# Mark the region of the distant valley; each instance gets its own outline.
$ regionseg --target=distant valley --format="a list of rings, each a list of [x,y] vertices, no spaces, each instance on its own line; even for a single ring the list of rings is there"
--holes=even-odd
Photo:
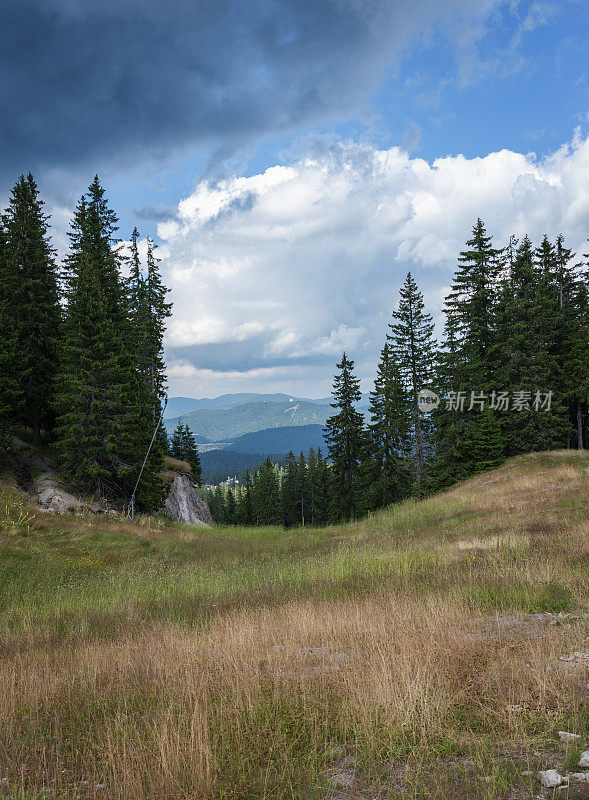
[[[302,451],[307,453],[310,447],[326,450],[323,434],[324,423],[333,412],[329,398],[314,400],[302,399],[282,394],[258,394],[243,393],[225,395],[215,398],[196,398],[174,397],[169,400],[165,425],[169,435],[179,422],[188,426],[194,435],[200,451],[204,483],[215,483],[229,476],[242,477],[246,469],[254,470],[269,455],[273,461],[281,461],[291,449],[297,456]]]

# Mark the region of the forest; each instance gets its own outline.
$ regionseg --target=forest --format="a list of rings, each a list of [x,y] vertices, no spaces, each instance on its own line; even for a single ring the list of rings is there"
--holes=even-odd
[[[126,246],[116,239],[117,217],[105,198],[105,192],[97,176],[76,206],[69,234],[70,249],[60,265],[51,244],[49,221],[32,174],[20,177],[12,190],[8,207],[0,219],[0,444],[9,445],[11,435],[28,428],[35,446],[49,445],[57,458],[65,482],[80,494],[93,495],[119,505],[130,498],[162,409],[166,392],[163,338],[166,318],[172,313],[160,272],[155,243],[148,238],[145,266],[139,257],[139,233],[135,228]],[[167,489],[161,475],[166,447],[165,435],[161,432],[149,455],[137,493],[137,508],[144,510],[161,509]]]
[[[445,325],[442,343],[435,342],[433,318],[425,307],[423,295],[410,272],[402,286],[384,342],[366,416],[357,410],[361,387],[354,371],[354,361],[344,352],[333,382],[333,415],[326,421],[327,454],[310,450],[307,456],[289,453],[284,469],[268,461],[251,477],[248,473],[243,486],[218,488],[207,497],[214,517],[219,523],[294,526],[351,520],[410,497],[423,497],[501,464],[506,458],[523,453],[588,447],[587,417],[589,388],[589,344],[588,255],[575,256],[559,234],[553,243],[546,235],[535,247],[526,235],[519,241],[513,236],[505,247],[497,249],[480,218],[458,259],[451,290],[444,303]],[[433,394],[436,405],[419,402],[423,389]]]

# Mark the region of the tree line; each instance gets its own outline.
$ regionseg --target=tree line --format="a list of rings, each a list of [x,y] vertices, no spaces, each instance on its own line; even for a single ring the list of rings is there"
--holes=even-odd
[[[310,448],[307,457],[301,452],[298,458],[290,451],[282,466],[274,463],[269,456],[253,475],[247,469],[243,482],[235,486],[221,484],[204,494],[216,524],[238,525],[281,525],[287,528],[305,525],[323,525],[331,520],[331,469],[320,449]]]
[[[560,235],[553,243],[546,235],[535,248],[528,236],[519,241],[512,237],[506,247],[497,249],[479,218],[459,258],[452,285],[444,305],[445,325],[442,343],[435,342],[433,318],[426,310],[423,295],[410,272],[406,277],[383,344],[366,419],[356,408],[361,395],[353,361],[344,352],[333,385],[333,414],[326,423],[327,458],[319,469],[315,452],[296,460],[291,453],[284,473],[266,463],[245,487],[212,499],[213,513],[221,521],[292,525],[350,520],[409,497],[421,497],[496,466],[508,457],[529,452],[588,446],[589,349],[589,254],[577,260]],[[319,498],[320,513],[304,514]],[[234,516],[224,511],[221,499],[236,509]]]
[[[51,444],[72,489],[118,502],[130,496],[162,410],[166,389],[163,341],[166,318],[171,315],[154,242],[148,238],[146,263],[142,265],[139,253],[139,234],[136,228],[125,248],[116,237],[118,221],[97,176],[76,206],[69,234],[69,253],[60,266],[50,240],[49,220],[32,174],[20,177],[11,192],[8,207],[0,217],[0,437],[5,445],[14,431],[30,428],[34,445],[41,445],[43,438]],[[149,510],[160,508],[166,492],[161,475],[166,447],[165,433],[160,432],[149,457],[137,493],[137,506]]]

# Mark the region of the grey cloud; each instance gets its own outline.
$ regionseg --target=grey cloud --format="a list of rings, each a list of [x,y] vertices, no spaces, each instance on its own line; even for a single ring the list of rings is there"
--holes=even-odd
[[[268,336],[258,336],[239,342],[206,344],[183,347],[167,347],[166,356],[168,362],[180,361],[189,363],[200,369],[211,370],[217,372],[234,371],[243,373],[262,368],[286,367],[291,368],[296,366],[309,367],[314,366],[331,365],[334,359],[332,355],[327,355],[316,353],[298,357],[285,356],[269,356],[266,351],[266,347],[270,340]]]
[[[173,149],[204,145],[226,155],[266,134],[296,130],[311,124],[346,118],[357,111],[410,36],[421,31],[437,19],[456,13],[478,16],[497,0],[455,0],[442,4],[434,0],[286,0],[167,0],[3,0],[0,9],[0,66],[4,78],[0,84],[0,178],[11,180],[23,170],[116,162],[124,166],[144,156],[164,160]]]
[[[171,208],[160,205],[149,205],[144,207],[136,208],[132,211],[139,220],[151,222],[165,222],[175,217],[176,213],[176,209]]]

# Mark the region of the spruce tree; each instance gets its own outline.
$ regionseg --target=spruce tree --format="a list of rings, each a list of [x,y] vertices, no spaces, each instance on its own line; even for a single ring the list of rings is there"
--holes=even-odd
[[[164,318],[155,309],[150,299],[149,284],[149,244],[148,249],[148,267],[146,275],[142,270],[138,248],[139,232],[135,227],[131,237],[130,251],[127,259],[129,266],[129,277],[127,283],[127,295],[129,322],[128,329],[128,351],[132,359],[134,388],[129,412],[133,415],[133,429],[137,432],[136,451],[146,446],[146,435],[157,423],[161,415],[166,385],[164,366],[161,356],[163,346]],[[154,507],[163,502],[161,495],[163,485],[160,478],[166,446],[163,428],[154,442],[142,483],[142,497],[144,504]],[[196,464],[196,472],[200,465]]]
[[[410,434],[412,421],[411,416],[411,402],[402,380],[395,356],[387,341],[382,350],[368,410],[370,417],[367,432],[367,446],[363,463],[364,502],[367,510],[379,508],[404,498],[409,494],[411,486],[410,454],[411,448]]]
[[[252,526],[254,523],[254,519],[252,493],[252,475],[247,469],[245,472],[243,485],[240,493],[236,516],[239,523],[245,526]]]
[[[328,523],[330,519],[330,511],[332,504],[330,492],[331,482],[331,468],[319,447],[316,454],[316,465],[314,473],[314,481],[313,486],[314,498],[313,505],[314,523],[318,525],[323,525]]]
[[[202,471],[198,449],[195,439],[188,425],[179,422],[173,432],[169,447],[170,453],[173,457],[181,461],[188,463],[191,468],[192,482],[199,487],[202,483]]]
[[[446,486],[499,462],[504,445],[498,446],[501,452],[497,456],[497,436],[501,437],[497,421],[488,402],[498,380],[497,368],[496,299],[498,281],[504,267],[502,250],[494,248],[480,217],[473,228],[472,236],[459,256],[451,292],[446,299],[445,309],[446,317],[445,341],[436,361],[436,388],[442,399],[442,405],[431,414],[434,428],[435,453],[431,479],[436,487]]]
[[[298,519],[297,524],[304,526],[307,520],[308,506],[308,493],[309,489],[308,482],[308,471],[304,453],[301,451],[299,456],[297,478],[297,513]]]
[[[331,405],[337,412],[326,421],[325,435],[332,467],[333,510],[336,518],[348,518],[351,522],[355,519],[360,495],[359,468],[365,442],[363,415],[355,409],[355,405],[361,398],[359,380],[354,374],[354,362],[348,359],[344,351],[341,362],[336,365],[339,373],[335,375],[333,386],[333,401]]]
[[[199,487],[202,483],[202,471],[198,448],[194,436],[187,424],[183,427],[182,450],[182,460],[186,461],[191,467],[192,482]]]
[[[282,522],[285,528],[289,528],[297,525],[299,521],[298,512],[298,501],[299,465],[292,451],[287,454],[281,485],[281,496]]]
[[[428,429],[419,411],[418,396],[421,389],[431,386],[433,372],[435,349],[432,318],[425,310],[423,295],[409,272],[400,292],[400,298],[397,310],[393,312],[393,321],[390,325],[391,333],[387,335],[404,384],[408,391],[411,402],[412,428],[412,463],[416,493],[422,492],[426,481],[426,469],[429,450]]]
[[[510,391],[512,401],[510,409],[498,415],[505,441],[505,455],[510,456],[522,453],[553,449],[564,446],[569,427],[568,412],[563,400],[551,385],[558,377],[557,361],[564,356],[555,352],[561,348],[554,346],[554,326],[558,327],[558,294],[550,279],[548,252],[544,244],[544,260],[539,260],[527,235],[521,241],[500,292],[497,313],[497,337],[496,358],[498,366],[497,381],[504,391]],[[548,391],[554,391],[549,409],[543,400]],[[538,391],[542,397],[542,402],[537,403]]]
[[[21,176],[12,190],[5,220],[5,270],[10,273],[15,292],[14,319],[17,335],[18,358],[15,363],[22,402],[22,422],[33,430],[33,444],[41,445],[41,428],[51,429],[54,422],[54,395],[57,364],[57,349],[60,325],[60,311],[57,273],[53,250],[49,241],[48,216],[44,213],[37,186],[30,172],[27,177]]]
[[[452,318],[454,334],[458,341],[461,351],[461,368],[456,389],[491,391],[494,387],[494,368],[493,353],[495,324],[494,316],[497,282],[503,266],[502,251],[493,247],[492,237],[488,236],[480,217],[474,226],[471,239],[466,242],[467,249],[460,253],[451,292],[446,299],[446,313]]]
[[[236,525],[236,512],[237,506],[234,491],[230,488],[228,488],[225,506],[226,524],[231,525]]]
[[[470,473],[468,446],[466,433],[467,423],[464,412],[458,409],[458,404],[448,402],[452,392],[456,393],[460,388],[463,372],[463,353],[459,345],[456,326],[451,313],[446,309],[445,335],[436,359],[435,390],[441,398],[440,406],[432,412],[432,418],[434,453],[431,470],[432,488],[439,489],[453,484],[468,477]]]
[[[182,460],[183,449],[184,429],[183,423],[179,422],[173,432],[169,444],[170,455],[175,458]]]
[[[22,398],[18,378],[17,361],[18,345],[18,334],[16,324],[16,288],[13,283],[13,274],[7,263],[6,244],[6,236],[2,220],[0,217],[0,448],[5,447],[8,441],[8,436],[13,427],[21,407]]]
[[[227,520],[225,496],[221,485],[217,485],[210,497],[209,508],[210,506],[211,513],[216,524],[221,525],[225,525]]]
[[[150,361],[149,368],[152,392],[161,404],[166,395],[167,386],[163,353],[163,341],[165,330],[165,320],[172,315],[172,305],[165,300],[169,291],[163,282],[159,267],[160,260],[156,255],[157,246],[148,236],[147,245],[147,299],[151,322],[147,344]]]
[[[79,490],[114,499],[123,499],[131,494],[153,433],[153,420],[144,418],[145,397],[129,345],[129,325],[128,302],[120,270],[121,253],[115,248],[116,216],[109,206],[97,176],[76,208],[70,236],[70,253],[67,259],[65,276],[67,305],[63,329],[57,399],[56,449],[65,473],[72,484]],[[157,471],[158,465],[153,462],[146,467],[137,495],[138,507],[153,508],[160,505],[165,493]]]
[[[570,427],[567,433],[567,445],[582,449],[589,445],[586,439],[586,426],[589,392],[589,303],[589,286],[588,275],[583,273],[583,264],[571,265],[574,255],[564,244],[564,236],[558,235],[554,252],[554,275],[546,283],[556,285],[556,292],[552,291],[550,296],[553,319],[547,321],[550,342],[556,365],[551,374],[551,387],[568,407]],[[555,303],[555,293],[559,299]]]
[[[278,525],[281,521],[281,510],[279,481],[274,466],[268,457],[258,470],[253,480],[251,493],[252,499],[252,511],[255,525]]]

